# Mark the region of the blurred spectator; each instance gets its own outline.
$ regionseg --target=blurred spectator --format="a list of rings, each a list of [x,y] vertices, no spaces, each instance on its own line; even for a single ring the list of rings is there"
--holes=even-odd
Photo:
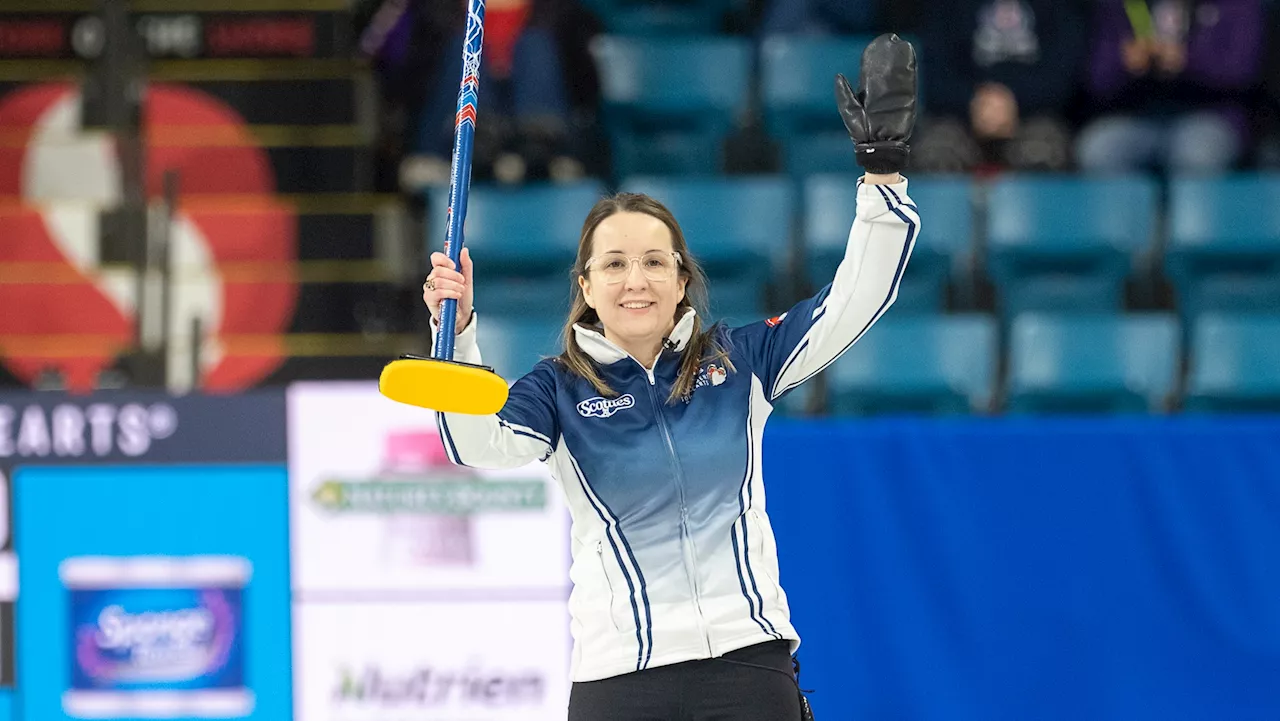
[[[762,27],[763,34],[833,34],[840,35],[870,33],[876,26],[876,0],[772,0]]]
[[[1263,130],[1263,137],[1259,147],[1258,164],[1265,168],[1280,170],[1280,2],[1272,2],[1268,26],[1270,35],[1266,44],[1267,54],[1264,62],[1262,103],[1260,115],[1260,124]]]
[[[1094,20],[1094,45],[1089,65],[1089,88],[1098,117],[1081,132],[1077,149],[1080,166],[1087,171],[1125,171],[1146,168],[1178,172],[1221,172],[1231,168],[1240,158],[1248,141],[1248,120],[1244,100],[1258,78],[1264,23],[1262,0],[1159,0],[1149,4],[1140,0],[1100,0]]]
[[[480,101],[473,165],[476,179],[491,177],[510,183],[546,178],[567,180],[579,177],[585,172],[574,143],[575,109],[583,105],[595,106],[595,74],[586,47],[595,22],[571,0],[487,0],[479,95]],[[401,184],[406,191],[449,182],[467,0],[386,0],[371,3],[361,41],[363,51],[374,57],[391,94],[404,103],[404,162],[401,167]],[[566,76],[565,67],[575,68],[574,77]]]
[[[1063,115],[1072,98],[1085,48],[1081,0],[939,0],[926,4],[921,36],[922,102],[926,114],[913,144],[912,168],[928,172],[960,172],[993,166],[1018,170],[1061,170],[1070,164],[1070,131]]]

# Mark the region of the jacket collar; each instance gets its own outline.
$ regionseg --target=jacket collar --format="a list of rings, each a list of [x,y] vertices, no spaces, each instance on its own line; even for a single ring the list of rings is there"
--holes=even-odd
[[[603,365],[608,365],[631,357],[628,353],[606,338],[599,326],[589,326],[579,323],[574,326],[575,338],[580,348],[595,361]],[[665,340],[666,349],[682,352],[687,345],[691,337],[696,313],[693,308],[686,308],[684,314],[676,323],[671,333]]]

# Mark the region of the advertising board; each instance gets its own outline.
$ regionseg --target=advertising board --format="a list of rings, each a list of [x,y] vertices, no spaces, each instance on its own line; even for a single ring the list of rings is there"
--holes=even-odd
[[[569,663],[568,615],[563,601],[536,602],[482,602],[302,604],[296,609],[296,721],[394,721],[402,719],[449,719],[453,721],[564,721],[568,700],[567,674]]]
[[[490,589],[507,598],[524,589],[543,599],[546,589],[564,589],[568,586],[569,518],[555,483],[542,463],[498,472],[454,466],[446,458],[433,413],[386,400],[372,383],[301,383],[291,386],[288,395],[294,598],[305,600],[357,592],[368,598],[382,592],[413,591],[451,592]]]

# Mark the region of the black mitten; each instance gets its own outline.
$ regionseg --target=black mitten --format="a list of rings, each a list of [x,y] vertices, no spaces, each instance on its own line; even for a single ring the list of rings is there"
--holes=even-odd
[[[858,91],[854,93],[844,75],[837,74],[835,88],[840,114],[855,145],[857,163],[870,173],[889,174],[901,171],[907,164],[909,156],[908,142],[915,123],[917,87],[917,66],[914,47],[894,34],[884,34],[872,41],[863,52]]]

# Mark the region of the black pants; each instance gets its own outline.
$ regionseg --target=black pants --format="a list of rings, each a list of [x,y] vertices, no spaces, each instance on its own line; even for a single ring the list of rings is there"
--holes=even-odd
[[[731,652],[720,658],[687,662],[653,668],[597,681],[573,684],[569,706],[568,721],[801,721],[801,708],[787,640],[766,642]]]

